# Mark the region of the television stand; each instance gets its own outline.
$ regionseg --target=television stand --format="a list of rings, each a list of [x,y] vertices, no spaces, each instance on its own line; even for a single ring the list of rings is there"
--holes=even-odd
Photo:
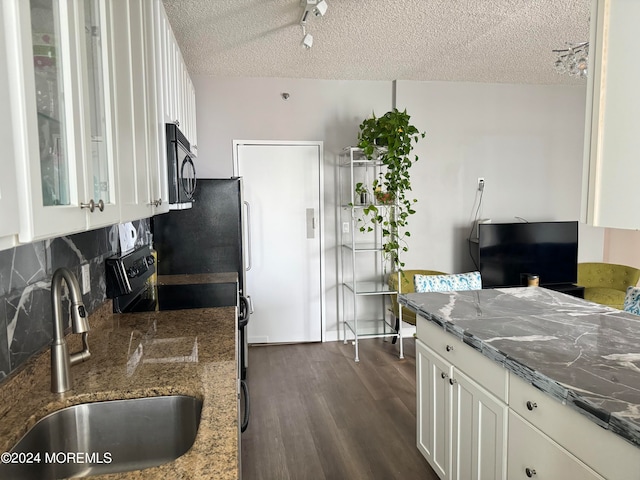
[[[570,295],[575,297],[584,299],[584,287],[579,285],[568,283],[561,284],[542,284],[541,286],[549,289]]]

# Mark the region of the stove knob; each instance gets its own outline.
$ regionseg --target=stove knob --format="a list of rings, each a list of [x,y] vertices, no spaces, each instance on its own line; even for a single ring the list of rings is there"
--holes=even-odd
[[[150,255],[146,257],[147,266],[148,265],[153,265],[155,262],[154,256]]]
[[[127,271],[127,276],[130,278],[135,278],[139,273],[138,269],[136,267],[132,266]]]

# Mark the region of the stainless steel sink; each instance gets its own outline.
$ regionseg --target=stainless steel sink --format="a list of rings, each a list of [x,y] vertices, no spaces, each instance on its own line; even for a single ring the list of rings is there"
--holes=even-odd
[[[194,442],[200,421],[202,402],[191,396],[162,396],[81,404],[59,410],[42,419],[32,427],[10,452],[16,463],[3,462],[0,466],[0,479],[57,479],[88,476],[137,470],[167,463],[176,459],[188,451]]]

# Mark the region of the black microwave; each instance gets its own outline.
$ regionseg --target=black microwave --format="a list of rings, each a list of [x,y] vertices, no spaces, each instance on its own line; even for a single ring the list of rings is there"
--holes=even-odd
[[[195,166],[193,161],[194,157],[190,150],[190,143],[179,129],[177,125],[172,123],[166,123],[167,156],[168,179],[169,195],[169,208],[175,210],[191,208],[196,186],[196,175]]]

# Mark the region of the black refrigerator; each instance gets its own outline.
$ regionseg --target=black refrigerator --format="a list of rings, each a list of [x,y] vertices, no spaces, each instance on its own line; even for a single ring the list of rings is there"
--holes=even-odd
[[[234,177],[226,179],[198,179],[193,199],[192,208],[185,210],[173,210],[161,215],[155,216],[152,223],[153,241],[158,257],[157,270],[160,275],[218,273],[237,272],[241,299],[240,348],[240,370],[242,379],[246,378],[247,360],[247,345],[245,329],[250,309],[248,299],[245,270],[245,257],[243,248],[244,226],[243,216],[245,211],[242,193],[242,178]],[[242,316],[247,317],[243,323]],[[213,307],[218,305],[204,305]]]

